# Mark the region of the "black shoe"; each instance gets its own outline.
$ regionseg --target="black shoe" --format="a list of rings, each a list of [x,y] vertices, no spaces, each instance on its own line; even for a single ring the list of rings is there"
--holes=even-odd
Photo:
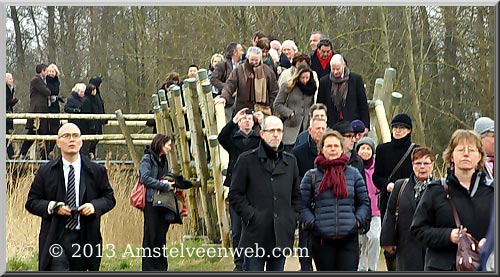
[[[233,270],[234,271],[243,271],[243,269],[241,265],[236,265]]]

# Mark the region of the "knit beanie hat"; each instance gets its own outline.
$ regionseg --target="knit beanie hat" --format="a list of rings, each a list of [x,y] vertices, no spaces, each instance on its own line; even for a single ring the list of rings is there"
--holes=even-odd
[[[409,115],[402,113],[395,116],[394,117],[391,122],[391,128],[395,126],[396,125],[402,125],[406,127],[411,130],[412,128],[412,120]]]
[[[355,134],[364,132],[365,130],[365,126],[362,120],[356,119],[357,120],[353,120],[350,124]]]
[[[477,119],[474,125],[474,130],[477,134],[482,135],[483,135],[489,131],[494,132],[494,122],[491,118],[487,117],[482,117],[478,119]]]
[[[356,143],[356,152],[358,152],[361,145],[366,144],[370,146],[372,150],[373,156],[375,153],[375,141],[371,138],[367,136],[366,136],[362,138]]]

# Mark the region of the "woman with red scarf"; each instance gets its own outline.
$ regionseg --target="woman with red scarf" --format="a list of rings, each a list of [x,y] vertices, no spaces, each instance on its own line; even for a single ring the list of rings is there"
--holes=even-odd
[[[305,228],[309,228],[312,234],[310,240],[313,258],[318,271],[357,271],[359,256],[358,231],[362,224],[369,221],[371,215],[370,202],[365,184],[361,175],[358,170],[347,165],[348,157],[343,152],[343,137],[339,132],[331,130],[326,132],[318,143],[318,155],[315,160],[316,168],[307,172],[301,182],[301,191],[303,208],[301,212],[301,220]]]

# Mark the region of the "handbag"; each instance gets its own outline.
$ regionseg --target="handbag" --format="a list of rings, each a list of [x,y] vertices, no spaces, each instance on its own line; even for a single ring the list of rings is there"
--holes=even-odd
[[[134,207],[143,211],[144,209],[145,204],[146,188],[141,182],[139,176],[137,180],[137,181],[132,190],[130,197],[130,204]]]
[[[459,228],[459,236],[457,248],[456,259],[456,267],[457,271],[474,271],[478,268],[480,264],[479,259],[479,255],[478,242],[475,238],[463,231],[463,226],[462,226],[456,209],[452,200],[451,199],[448,188],[448,185],[444,179],[441,179],[441,183],[445,189],[446,192],[446,196],[449,201],[453,214],[456,226]]]
[[[161,209],[165,212],[165,217],[166,215],[167,222],[173,223],[182,224],[182,220],[180,214],[177,199],[174,190],[164,191],[156,189],[153,197],[153,201],[152,205],[156,208]]]

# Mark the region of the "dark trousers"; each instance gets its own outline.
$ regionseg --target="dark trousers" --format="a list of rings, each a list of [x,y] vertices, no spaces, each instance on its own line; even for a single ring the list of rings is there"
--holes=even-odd
[[[82,253],[82,247],[75,246],[74,244],[78,244],[82,245],[80,239],[80,231],[72,231],[65,229],[58,244],[62,247],[62,254],[57,257],[53,256],[49,269],[51,271],[84,271],[84,256]],[[75,256],[81,256],[79,257],[73,257]],[[78,254],[80,255],[75,255],[75,253]],[[76,252],[79,251],[79,253]]]
[[[49,124],[49,134],[52,135],[57,135],[60,127],[60,120],[58,119],[50,119]],[[55,146],[55,141],[47,141],[46,145],[47,147],[47,154],[51,153],[53,150]]]
[[[24,157],[27,153],[34,142],[33,140],[25,140],[21,146],[20,155]],[[46,152],[47,146],[47,141],[43,141],[43,146],[40,150],[40,157],[42,160],[46,159],[48,152]],[[35,135],[38,133],[33,129],[28,129],[27,134],[30,135]],[[44,135],[48,134],[48,130],[43,131],[39,130],[38,134],[40,135]]]
[[[252,256],[245,257],[245,267],[246,267],[245,271],[264,271],[264,265],[266,270],[267,271],[284,271],[285,258],[282,254],[278,257],[274,257],[271,253],[265,253],[264,257],[260,257]]]
[[[90,153],[92,153],[95,158],[96,147],[98,143],[98,141],[96,140],[85,140],[87,141],[83,141],[83,144],[80,152],[82,154],[90,157]]]
[[[12,159],[15,153],[14,154],[14,149],[12,143],[13,141],[11,140],[10,142],[7,138],[6,142],[7,150],[7,157],[10,159]],[[12,130],[8,130],[7,133],[7,134],[11,134],[12,132]]]
[[[302,249],[307,248],[308,250],[308,256],[304,256],[300,255],[298,259],[299,259],[300,267],[300,271],[313,271],[312,261],[312,257],[311,255],[312,251],[311,248],[312,236],[309,230],[305,230],[300,226],[298,227],[299,231],[299,236],[298,247]]]
[[[359,252],[358,233],[337,239],[328,239],[315,236],[312,237],[312,254],[316,267],[317,271],[357,271],[359,259]]]
[[[238,247],[241,236],[242,221],[240,216],[236,213],[232,207],[230,206],[229,208],[231,224],[231,232],[232,246],[234,250]],[[234,263],[236,267],[241,267],[244,271],[243,263],[244,265],[244,256],[242,255],[237,255],[241,252],[235,252],[234,255]]]
[[[165,213],[160,210],[153,207],[151,202],[146,202],[143,213],[144,215],[144,233],[142,246],[144,251],[142,258],[142,271],[168,271],[168,264],[167,257],[163,250],[166,244],[166,236],[170,224],[166,220]],[[160,255],[155,254],[159,251]]]

